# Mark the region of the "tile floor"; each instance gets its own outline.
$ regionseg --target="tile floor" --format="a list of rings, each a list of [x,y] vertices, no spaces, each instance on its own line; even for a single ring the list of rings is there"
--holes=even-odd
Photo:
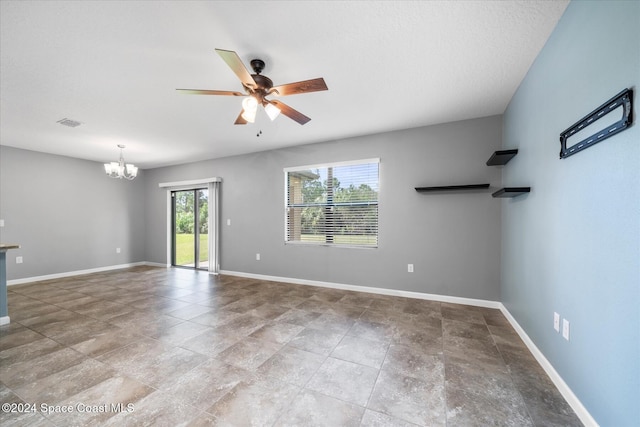
[[[499,310],[225,276],[217,277],[191,270],[138,267],[129,269],[14,286],[9,287],[10,324],[0,327],[0,400],[14,409],[35,409],[21,413],[0,413],[2,426],[144,425],[233,426],[525,426],[582,425]]]

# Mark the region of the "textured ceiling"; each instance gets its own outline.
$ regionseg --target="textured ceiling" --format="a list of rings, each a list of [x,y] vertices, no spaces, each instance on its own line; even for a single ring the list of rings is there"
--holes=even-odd
[[[125,160],[148,168],[354,136],[501,114],[565,9],[569,1],[256,1],[202,2],[180,1],[4,1],[0,1],[0,144],[103,162],[117,159],[117,144],[126,144]],[[243,91],[238,79],[213,49],[235,50],[248,67],[250,59],[261,58],[267,63],[264,72],[277,85],[323,76],[330,90],[279,98],[313,120],[302,126],[282,115],[273,122],[260,110],[255,124],[233,126],[243,98],[181,94],[175,88],[191,88]],[[64,117],[83,123],[73,129],[55,123]]]

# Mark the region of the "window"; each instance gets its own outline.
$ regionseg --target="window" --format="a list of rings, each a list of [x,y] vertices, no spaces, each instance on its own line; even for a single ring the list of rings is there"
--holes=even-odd
[[[285,241],[325,245],[368,247],[378,247],[379,158],[358,161],[288,168],[284,169],[286,186],[285,203],[286,207],[285,218]]]

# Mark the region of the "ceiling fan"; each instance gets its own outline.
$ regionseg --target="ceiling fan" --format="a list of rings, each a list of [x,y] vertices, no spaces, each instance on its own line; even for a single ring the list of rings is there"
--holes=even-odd
[[[266,99],[270,94],[281,96],[328,90],[323,78],[319,78],[274,86],[271,79],[261,74],[265,66],[264,60],[256,59],[249,61],[255,74],[250,74],[235,51],[219,49],[214,49],[238,77],[241,82],[245,92],[212,90],[182,89],[176,90],[192,94],[207,95],[242,96],[246,96],[242,103],[243,109],[237,118],[234,124],[241,125],[254,122],[257,109],[259,105],[263,106],[268,116],[273,120],[281,113],[302,125],[312,120],[298,111],[279,101]]]

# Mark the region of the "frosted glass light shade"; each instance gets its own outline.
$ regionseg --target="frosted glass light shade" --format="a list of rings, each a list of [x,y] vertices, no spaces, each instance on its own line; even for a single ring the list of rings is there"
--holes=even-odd
[[[281,112],[279,108],[278,108],[274,105],[270,103],[267,103],[265,107],[265,111],[271,120],[271,121],[275,120]]]
[[[250,123],[254,123],[258,105],[257,100],[253,96],[249,96],[243,100],[242,105],[244,110],[241,116],[243,119]]]

